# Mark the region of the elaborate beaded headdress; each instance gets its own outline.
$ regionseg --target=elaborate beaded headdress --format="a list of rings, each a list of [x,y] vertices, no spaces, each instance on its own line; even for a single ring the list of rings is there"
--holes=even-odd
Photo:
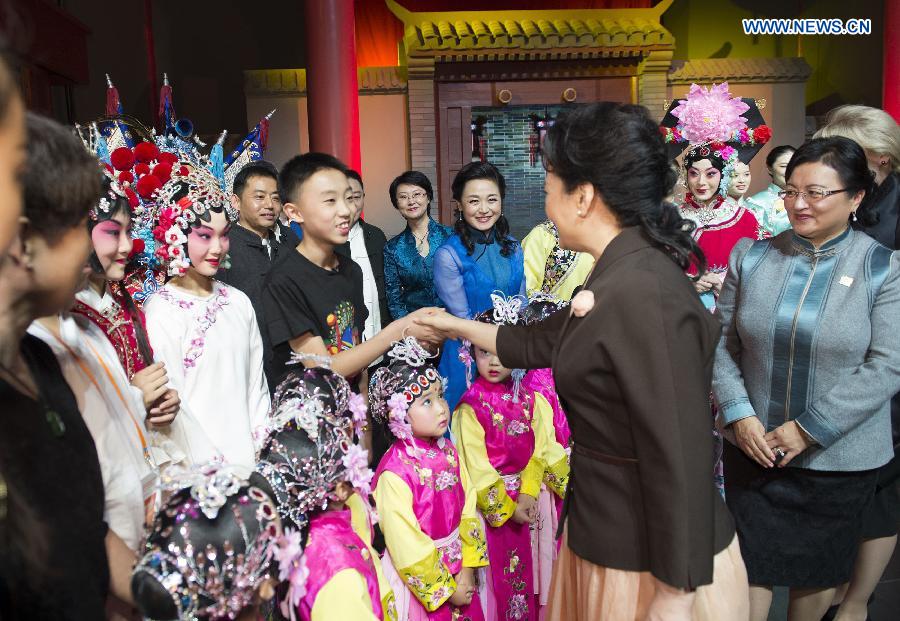
[[[158,130],[125,113],[117,90],[107,74],[107,101],[104,115],[91,122],[75,127],[86,148],[98,157],[125,193],[133,212],[133,236],[136,242],[133,252],[139,269],[130,271],[124,282],[136,302],[142,302],[166,280],[159,265],[169,262],[167,275],[172,275],[172,262],[168,261],[169,244],[155,237],[157,194],[175,176],[187,176],[190,169],[201,169],[213,175],[221,189],[230,193],[234,177],[243,166],[262,157],[268,134],[269,121],[274,111],[262,118],[245,139],[226,155],[224,151],[226,132],[222,132],[214,145],[210,147],[198,138],[190,119],[177,117],[174,110],[173,91],[165,73],[159,99]],[[174,263],[176,273],[181,273],[183,253]]]
[[[407,413],[410,404],[433,383],[442,379],[431,360],[436,357],[429,352],[411,335],[400,341],[395,341],[387,355],[389,361],[387,365],[376,370],[371,379],[369,393],[370,406],[373,416],[387,423],[390,432],[399,440],[407,441],[413,437]]]
[[[222,190],[216,178],[205,169],[182,165],[178,173],[155,193],[156,199],[153,212],[153,236],[156,241],[156,257],[167,265],[167,273],[171,276],[183,275],[190,265],[187,253],[187,235],[191,228],[197,225],[198,220],[209,220],[209,211],[222,210],[230,222],[237,222],[238,214]],[[223,267],[228,267],[227,258]]]
[[[133,571],[131,584],[136,606],[145,618],[191,620],[200,618],[219,619],[234,619],[252,602],[257,589],[269,575],[269,564],[275,540],[281,535],[281,526],[273,502],[263,491],[237,476],[229,467],[214,462],[191,470],[170,470],[163,478],[162,487],[173,494],[156,516],[143,547],[143,555]]]
[[[527,325],[538,323],[558,311],[569,306],[569,302],[561,299],[551,294],[538,291],[529,296],[527,305],[521,311],[521,315],[523,322]]]
[[[368,494],[372,473],[368,466],[368,452],[354,442],[354,428],[361,430],[366,421],[365,400],[359,395],[353,394],[348,383],[342,376],[327,368],[298,368],[289,372],[276,389],[270,412],[270,429],[264,441],[256,471],[269,483],[279,513],[286,524],[302,529],[307,525],[309,513],[326,509],[329,501],[335,499],[335,486],[342,481],[348,481],[361,493]]]

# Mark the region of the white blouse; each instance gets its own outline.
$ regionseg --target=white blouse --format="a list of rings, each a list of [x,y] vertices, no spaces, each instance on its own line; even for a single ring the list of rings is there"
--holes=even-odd
[[[188,436],[189,451],[194,462],[205,461],[219,456],[249,474],[256,462],[256,441],[254,435],[264,430],[269,408],[269,394],[263,370],[263,346],[254,311],[246,294],[215,280],[213,293],[206,297],[198,297],[168,283],[146,301],[143,307],[149,338],[157,360],[164,362],[170,386],[178,391],[183,406],[198,423],[205,437],[196,443]],[[205,445],[207,440],[212,444],[208,449],[198,448],[197,444]]]
[[[149,445],[150,441],[144,425],[145,412],[141,392],[130,385],[114,349],[101,329],[84,317],[76,315],[64,315],[59,318],[59,337],[37,322],[32,323],[27,332],[45,342],[55,354],[65,378],[75,396],[78,407],[96,446],[104,485],[105,503],[105,519],[110,528],[133,550],[137,550],[142,536],[146,514],[145,498],[151,510],[157,482],[157,473]]]

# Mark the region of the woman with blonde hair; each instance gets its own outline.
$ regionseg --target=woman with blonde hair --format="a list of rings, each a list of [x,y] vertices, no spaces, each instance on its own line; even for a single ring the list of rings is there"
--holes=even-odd
[[[879,219],[874,225],[863,227],[864,231],[886,246],[895,250],[900,248],[900,128],[891,115],[883,110],[859,105],[844,105],[829,112],[825,126],[817,132],[816,137],[842,136],[853,140],[863,148],[875,183],[872,206]],[[863,539],[850,582],[839,589],[834,608],[841,606],[836,618],[844,620],[866,619],[869,600],[891,558],[896,545],[900,520],[900,461],[896,456],[900,433],[900,395],[895,395],[891,401],[894,451],[894,458],[879,470],[875,496],[863,515]]]
[[[869,167],[873,174],[876,187],[872,200],[875,212],[879,214],[879,222],[864,231],[883,244],[893,249],[900,247],[900,127],[890,114],[881,109],[858,105],[846,105],[834,109],[828,114],[825,125],[815,134],[815,138],[841,136],[855,141],[864,149]]]

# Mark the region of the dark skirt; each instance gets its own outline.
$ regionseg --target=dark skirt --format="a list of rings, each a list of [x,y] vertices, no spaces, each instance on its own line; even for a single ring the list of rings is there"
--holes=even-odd
[[[895,446],[895,456],[889,463],[877,470],[878,476],[874,497],[864,512],[862,538],[866,540],[882,538],[897,535],[900,528],[900,459],[897,455],[897,449]]]
[[[863,511],[873,497],[878,470],[855,472],[824,472],[790,467],[766,469],[759,466],[730,442],[725,442],[724,459],[726,502],[734,518],[750,584],[802,588],[827,588],[849,581],[861,540]]]

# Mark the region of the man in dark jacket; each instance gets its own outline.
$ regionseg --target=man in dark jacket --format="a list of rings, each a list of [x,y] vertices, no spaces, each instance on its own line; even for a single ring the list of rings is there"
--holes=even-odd
[[[264,356],[267,361],[269,354],[261,300],[262,286],[266,275],[280,253],[295,248],[299,241],[287,227],[282,228],[277,236],[275,230],[279,227],[278,216],[282,210],[278,191],[277,170],[270,162],[260,160],[246,165],[235,175],[231,205],[240,211],[239,222],[229,230],[229,263],[217,273],[216,278],[242,291],[248,296],[255,311],[265,349]]]
[[[360,174],[354,170],[348,170],[347,175],[352,191],[352,207],[354,211],[351,215],[351,226],[348,241],[340,246],[336,247],[336,251],[353,259],[363,271],[363,293],[369,316],[366,322],[364,338],[369,339],[391,321],[387,304],[384,280],[384,249],[387,238],[381,229],[364,221],[361,217],[364,207],[365,197],[364,188]]]

